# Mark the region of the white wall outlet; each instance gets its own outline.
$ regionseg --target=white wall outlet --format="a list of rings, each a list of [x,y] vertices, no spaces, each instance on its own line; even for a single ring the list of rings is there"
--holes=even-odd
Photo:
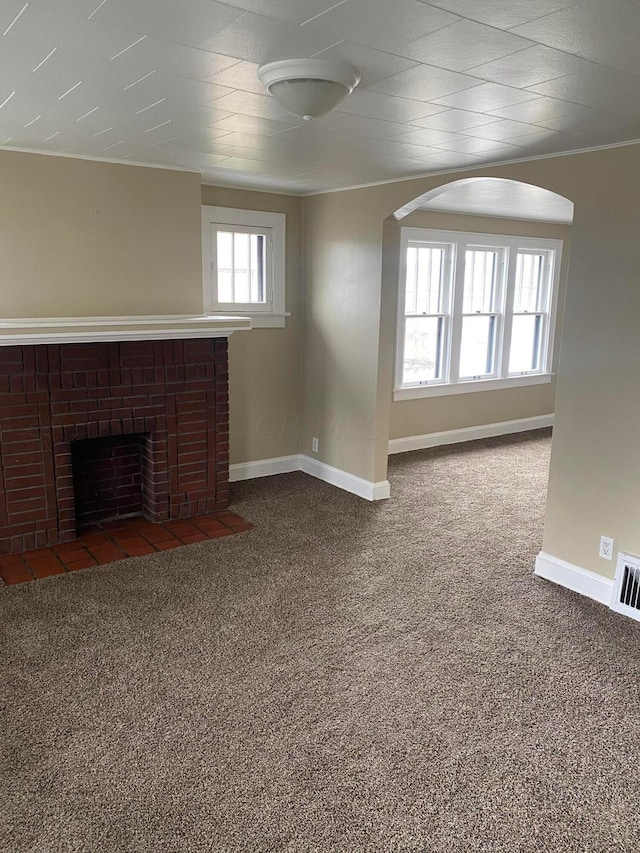
[[[317,437],[313,437],[312,440],[312,452],[318,453],[319,449],[319,441]]]
[[[600,543],[599,556],[604,559],[611,560],[613,559],[614,549],[614,539],[605,536],[601,536]]]

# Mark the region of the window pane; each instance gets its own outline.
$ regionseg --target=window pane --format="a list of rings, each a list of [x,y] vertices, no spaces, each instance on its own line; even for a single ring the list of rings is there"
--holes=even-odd
[[[406,314],[429,314],[442,313],[445,249],[441,247],[411,246],[407,250],[407,262],[405,310]]]
[[[403,375],[403,384],[411,384],[436,380],[441,378],[442,368],[442,348],[443,318],[435,317],[421,317],[417,318],[407,318],[405,328]]]
[[[250,235],[246,233],[234,233],[234,267],[235,289],[235,301],[242,303],[250,303]]]
[[[463,317],[459,372],[460,377],[467,378],[486,375],[494,373],[494,352],[495,316],[471,316]]]
[[[405,314],[417,314],[416,305],[417,263],[418,254],[416,248],[408,247],[407,252],[407,261],[405,291]]]
[[[545,256],[541,254],[518,253],[516,261],[516,274],[514,298],[514,312],[535,312],[544,308],[541,303],[543,292],[542,286],[544,271]]]
[[[496,251],[476,249],[468,249],[465,253],[464,294],[463,305],[463,313],[490,312],[495,311],[496,282],[497,277],[499,253]]]
[[[542,315],[530,314],[514,315],[513,319],[511,347],[509,361],[509,373],[513,373],[536,370],[540,370],[540,359],[542,323]]]
[[[218,301],[223,302],[234,302],[233,285],[233,277],[232,273],[233,265],[233,235],[228,232],[217,231],[217,249]]]

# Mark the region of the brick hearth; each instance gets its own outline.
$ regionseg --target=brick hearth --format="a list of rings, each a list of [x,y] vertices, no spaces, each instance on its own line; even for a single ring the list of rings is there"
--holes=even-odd
[[[140,485],[143,516],[153,522],[203,515],[228,507],[228,386],[226,337],[210,340],[151,341],[0,347],[0,554],[18,553],[75,539],[77,523],[72,456],[78,456],[87,440],[120,436],[132,436],[122,446],[130,450],[120,453],[126,465],[131,465],[132,445],[138,445],[141,460]],[[113,514],[126,514],[133,498],[127,493]],[[123,490],[125,484],[113,475],[106,487]],[[86,494],[79,499],[86,504]]]

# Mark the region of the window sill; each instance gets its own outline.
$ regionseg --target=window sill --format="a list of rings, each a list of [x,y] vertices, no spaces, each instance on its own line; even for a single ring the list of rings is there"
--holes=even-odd
[[[290,312],[277,313],[257,312],[251,312],[241,311],[242,317],[248,317],[251,321],[251,328],[284,328],[286,318],[291,316]],[[215,311],[215,316],[219,317],[232,316],[238,316],[229,312]]]
[[[449,384],[418,386],[395,389],[393,393],[393,401],[412,399],[496,390],[503,390],[511,388],[547,384],[552,381],[553,374],[538,374],[509,378],[479,380]]]

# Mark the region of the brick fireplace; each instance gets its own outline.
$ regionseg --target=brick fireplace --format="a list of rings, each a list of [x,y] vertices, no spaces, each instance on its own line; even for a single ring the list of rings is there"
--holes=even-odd
[[[157,522],[209,513],[228,507],[228,385],[226,336],[208,339],[129,341],[0,346],[0,555],[71,541],[84,523],[137,514]]]

